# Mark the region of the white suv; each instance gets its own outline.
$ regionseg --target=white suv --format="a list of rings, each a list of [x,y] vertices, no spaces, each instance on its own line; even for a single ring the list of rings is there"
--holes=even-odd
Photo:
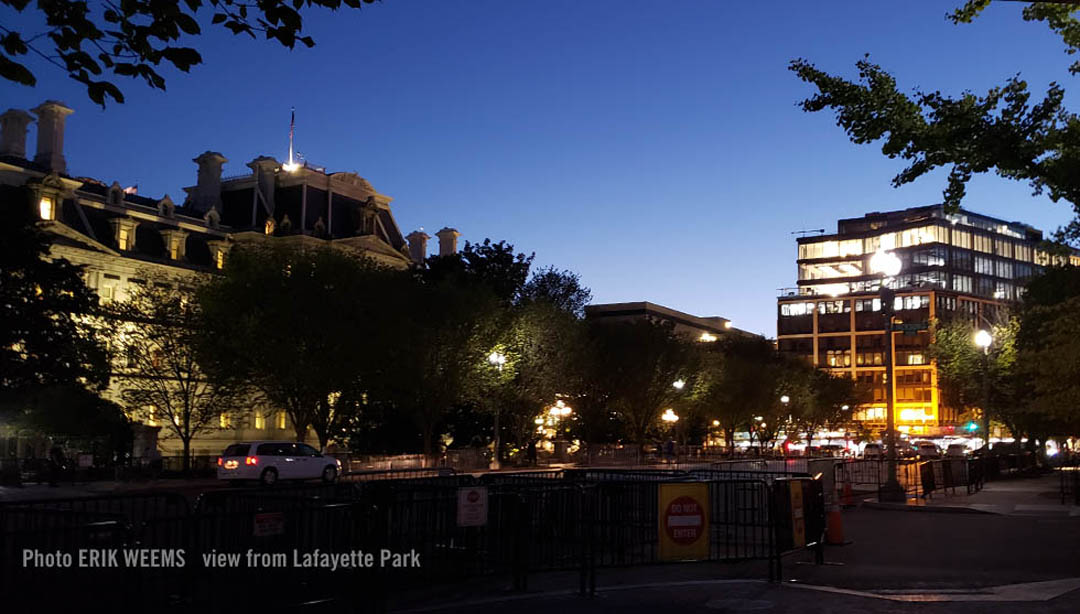
[[[217,473],[218,479],[231,481],[250,480],[257,480],[265,486],[270,486],[281,480],[302,480],[320,478],[327,483],[334,483],[341,471],[341,462],[333,458],[324,456],[313,447],[303,443],[284,441],[256,441],[247,443],[238,443],[228,446],[219,459]]]

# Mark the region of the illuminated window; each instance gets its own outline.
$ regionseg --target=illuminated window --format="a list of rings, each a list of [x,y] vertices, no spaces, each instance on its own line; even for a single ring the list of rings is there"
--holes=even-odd
[[[268,218],[265,223],[264,230],[265,235],[271,235],[275,232],[275,228],[276,224],[274,218]]]
[[[287,428],[286,412],[282,411],[278,411],[276,416],[277,418],[277,429],[283,430]]]
[[[260,411],[256,411],[254,418],[254,428],[259,430],[266,429],[266,422],[265,415]]]
[[[223,250],[218,249],[215,255],[215,265],[217,269],[223,269],[225,261],[225,254]]]
[[[170,259],[175,260],[180,260],[180,241],[177,239],[172,239],[170,247]]]
[[[158,426],[156,418],[156,413],[154,408],[150,408],[147,413],[147,424],[150,426]]]
[[[104,285],[99,288],[99,295],[103,303],[111,302],[115,297],[115,287],[112,285]]]
[[[118,228],[117,240],[118,246],[121,250],[125,250],[129,249],[129,240],[130,234],[128,229],[123,227]]]
[[[42,220],[55,220],[55,207],[54,200],[48,197],[44,197],[40,199],[39,208],[39,212]]]
[[[219,416],[219,424],[220,428],[225,429],[231,427],[231,421],[230,417],[228,413],[221,413]]]

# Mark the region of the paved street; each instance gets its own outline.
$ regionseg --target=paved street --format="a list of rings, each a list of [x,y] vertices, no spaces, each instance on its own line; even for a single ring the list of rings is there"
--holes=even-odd
[[[501,600],[498,610],[511,609],[521,614],[557,611],[568,613],[616,609],[632,612],[672,611],[711,612],[763,611],[812,613],[821,612],[1080,612],[1080,560],[1074,554],[1080,550],[1080,518],[1050,509],[1069,510],[1048,495],[1057,485],[1054,477],[993,483],[981,496],[948,498],[951,505],[994,506],[1006,513],[926,513],[920,510],[857,509],[844,512],[844,535],[851,543],[826,549],[826,566],[814,565],[808,552],[785,556],[783,584],[768,584],[763,564],[683,564],[643,568],[598,570],[598,595],[591,600],[577,597],[574,574],[535,576],[530,583],[535,592],[526,597],[478,585],[441,598],[445,604],[436,608],[404,605],[401,609],[464,613],[492,610],[492,599]],[[945,503],[944,496],[931,503]]]

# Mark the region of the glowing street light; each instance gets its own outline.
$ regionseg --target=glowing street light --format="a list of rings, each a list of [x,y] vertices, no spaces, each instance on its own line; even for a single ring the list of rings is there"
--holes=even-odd
[[[975,345],[981,348],[986,353],[993,341],[993,335],[988,331],[980,328],[974,335],[974,341]]]
[[[663,411],[661,418],[663,421],[668,423],[673,424],[679,420],[679,416],[670,408]]]
[[[787,395],[782,395],[780,398],[780,402],[786,405],[790,402],[790,397]]]
[[[872,272],[884,275],[886,277],[894,277],[899,274],[902,267],[902,262],[900,258],[893,253],[880,249],[870,258],[870,268]]]
[[[494,431],[493,444],[493,457],[490,466],[491,469],[496,470],[501,469],[501,457],[500,453],[501,449],[500,424],[500,408],[497,404],[495,409],[493,429]],[[488,362],[497,368],[501,375],[503,367],[506,362],[506,356],[498,351],[493,351],[488,357]]]
[[[983,329],[979,329],[974,335],[973,340],[976,346],[983,350],[982,365],[982,406],[984,432],[983,436],[987,450],[989,450],[990,440],[990,426],[989,413],[990,397],[989,374],[989,349],[993,342],[993,337],[990,331]]]
[[[683,389],[685,385],[685,381],[681,379],[679,379],[672,383],[674,388],[678,390],[682,390]]]

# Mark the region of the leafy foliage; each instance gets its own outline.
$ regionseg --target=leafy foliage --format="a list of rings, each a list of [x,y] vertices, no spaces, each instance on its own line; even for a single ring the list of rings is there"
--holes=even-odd
[[[303,12],[318,8],[337,10],[344,7],[356,9],[375,0],[260,0],[254,3],[232,0],[126,0],[98,5],[77,0],[51,0],[31,3],[27,0],[0,0],[2,4],[20,13],[34,11],[44,20],[45,30],[39,33],[21,32],[0,25],[0,78],[32,87],[37,81],[36,75],[18,58],[32,54],[66,72],[69,77],[85,85],[90,99],[103,106],[108,98],[122,104],[124,97],[113,77],[129,77],[142,80],[152,88],[165,90],[165,80],[158,71],[163,64],[184,72],[203,62],[201,54],[194,48],[183,44],[186,38],[200,36],[207,17],[212,25],[224,27],[235,35],[245,34],[254,39],[259,35],[292,50],[298,42],[307,47],[315,46],[314,40],[303,33]]]
[[[190,465],[190,443],[195,436],[219,428],[220,417],[244,415],[242,410],[250,409],[248,388],[240,377],[229,377],[230,371],[203,370],[198,361],[198,349],[204,332],[199,326],[201,319],[198,304],[193,301],[188,286],[192,280],[148,274],[146,283],[134,291],[128,301],[114,305],[110,312],[114,346],[121,348],[121,367],[118,377],[123,390],[122,397],[131,416],[161,422],[165,436],[179,438],[182,444],[183,468],[186,472]]]
[[[291,419],[299,441],[311,426],[323,447],[347,419],[339,410],[354,409],[370,371],[371,349],[381,339],[379,331],[382,270],[343,251],[327,247],[311,248],[285,246],[277,243],[269,246],[242,246],[232,253],[223,275],[199,289],[198,295],[206,334],[200,354],[210,369],[248,380],[272,406],[283,408]]]
[[[881,152],[888,157],[906,160],[910,164],[892,179],[894,188],[911,182],[939,168],[950,169],[942,199],[948,210],[958,209],[965,195],[967,184],[975,174],[994,173],[1002,178],[1028,182],[1035,195],[1046,194],[1052,201],[1069,201],[1078,217],[1058,233],[1058,240],[1080,239],[1080,125],[1077,115],[1064,108],[1064,88],[1052,82],[1040,100],[1034,100],[1026,82],[1017,75],[982,95],[966,92],[956,97],[917,89],[908,94],[901,91],[892,75],[866,57],[856,63],[858,79],[853,81],[826,73],[804,58],[795,60],[788,67],[802,80],[816,87],[819,92],[799,104],[807,112],[834,110],[838,127],[843,128],[853,143],[864,144],[882,141]],[[1073,15],[1080,6],[1034,2],[1023,10],[1026,21],[1042,21],[1063,37],[1069,54],[1075,53],[1080,42],[1080,24]],[[950,15],[954,23],[970,22],[989,5],[989,0],[971,0]],[[1072,66],[1073,72],[1080,71],[1080,61]]]
[[[0,185],[0,200],[8,216],[0,230],[0,404],[12,403],[23,395],[51,386],[74,386],[100,390],[108,385],[110,369],[107,347],[94,333],[93,317],[99,312],[97,295],[84,284],[81,268],[62,259],[48,260],[50,241],[47,233],[36,225],[31,190]]]

